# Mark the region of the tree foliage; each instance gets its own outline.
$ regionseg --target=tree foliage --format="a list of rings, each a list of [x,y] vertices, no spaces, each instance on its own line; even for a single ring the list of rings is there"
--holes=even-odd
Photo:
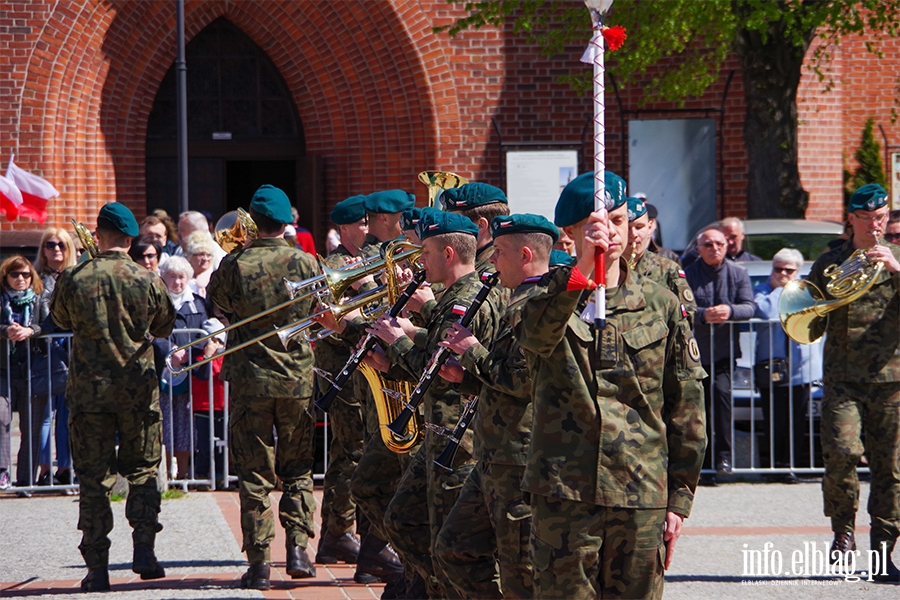
[[[864,126],[860,145],[856,151],[855,156],[858,166],[853,177],[853,190],[870,183],[876,183],[887,188],[887,181],[883,165],[883,158],[880,145],[874,135],[874,127],[875,121],[874,117],[869,117]]]

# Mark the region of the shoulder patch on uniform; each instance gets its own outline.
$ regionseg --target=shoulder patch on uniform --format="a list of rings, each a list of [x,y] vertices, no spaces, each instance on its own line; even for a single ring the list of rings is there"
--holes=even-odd
[[[700,362],[700,350],[697,341],[693,337],[689,340],[688,347],[688,353],[691,359],[695,362]]]
[[[687,302],[692,303],[696,300],[690,288],[686,288],[683,292],[683,297]]]
[[[680,305],[682,317],[687,317],[687,311],[683,303]]]
[[[683,269],[679,269],[678,272],[678,276],[682,278],[686,278],[686,275]]]

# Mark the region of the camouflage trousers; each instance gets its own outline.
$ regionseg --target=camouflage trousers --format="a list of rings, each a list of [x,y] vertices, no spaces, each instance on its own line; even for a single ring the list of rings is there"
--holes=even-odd
[[[463,598],[533,598],[533,576],[530,553],[531,510],[520,488],[525,467],[487,463],[478,461],[462,488],[459,498],[444,522],[435,544],[434,557],[453,586]]]
[[[663,592],[665,548],[663,537],[666,509],[628,509],[605,507],[569,500],[532,495],[532,554],[534,570],[534,597],[544,599],[595,598],[661,598]]]
[[[357,514],[356,504],[351,495],[350,482],[354,471],[363,454],[365,434],[365,424],[360,404],[353,400],[352,394],[342,391],[331,405],[328,416],[331,427],[331,440],[329,450],[329,458],[323,484],[323,496],[321,510],[323,529],[338,537],[354,531]],[[359,535],[366,535],[368,528],[368,519],[362,519],[358,526]]]
[[[406,565],[411,566],[426,582],[430,598],[458,598],[459,596],[438,564],[432,559],[434,546],[444,522],[457,500],[466,479],[475,465],[471,462],[465,462],[451,472],[447,472],[435,466],[433,461],[442,448],[432,432],[427,432],[425,440],[415,453],[401,480],[385,514],[384,525],[388,540]]]
[[[868,510],[871,520],[871,537],[873,548],[878,547],[883,540],[891,546],[900,533],[900,432],[900,386],[896,383],[864,384],[841,383],[826,386],[821,417],[821,435],[825,472],[822,484],[824,504],[824,515],[832,519],[832,528],[836,533],[853,531],[858,507],[859,487],[856,469],[863,452],[867,458],[871,476]]]
[[[73,465],[80,482],[79,514],[78,529],[82,531],[82,540],[79,548],[88,568],[108,567],[110,541],[108,534],[114,529],[109,495],[119,473],[130,483],[124,512],[133,530],[133,544],[154,547],[156,535],[162,528],[158,521],[161,499],[157,483],[157,471],[161,458],[161,416],[158,410],[123,413],[99,413],[71,412],[69,420]],[[118,453],[116,448],[118,436]]]
[[[276,486],[276,477],[282,481],[282,494],[279,506],[280,523],[285,528],[287,545],[307,548],[309,538],[314,537],[313,522],[315,503],[313,495],[313,478],[315,419],[310,413],[310,398],[252,398],[235,393],[232,399],[232,411],[230,423],[231,456],[239,481],[243,548],[251,565],[271,562],[269,545],[274,537],[274,518],[270,507],[269,494]]]

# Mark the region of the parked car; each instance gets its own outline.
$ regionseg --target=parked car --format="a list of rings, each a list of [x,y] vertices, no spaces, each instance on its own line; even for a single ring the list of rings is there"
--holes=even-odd
[[[837,222],[796,219],[751,219],[743,221],[746,236],[743,242],[743,248],[769,262],[775,253],[785,247],[794,248],[800,251],[806,260],[813,261],[826,249],[828,243],[843,234],[843,225]]]

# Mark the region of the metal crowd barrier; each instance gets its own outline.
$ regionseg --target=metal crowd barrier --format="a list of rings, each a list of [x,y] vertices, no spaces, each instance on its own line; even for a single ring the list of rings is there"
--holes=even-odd
[[[53,474],[59,468],[72,468],[71,452],[62,452],[69,458],[66,465],[52,459],[59,456],[56,438],[50,431],[48,442],[50,473],[48,485],[38,485],[37,469],[41,461],[35,464],[30,444],[42,442],[34,434],[41,435],[35,419],[41,419],[41,428],[58,426],[68,434],[68,423],[65,419],[59,424],[60,412],[52,409],[53,398],[60,398],[58,406],[65,407],[65,396],[44,399],[32,397],[32,383],[31,344],[39,344],[49,352],[64,352],[68,357],[71,352],[71,333],[42,336],[27,342],[28,356],[24,381],[14,381],[10,376],[0,383],[0,427],[0,469],[8,469],[11,486],[8,491],[26,493],[60,491],[73,494],[79,488],[74,479],[77,475],[73,470],[73,484],[55,484]],[[194,378],[188,376],[188,393],[176,400],[173,387],[169,386],[167,392],[160,391],[160,406],[163,411],[164,438],[175,440],[173,410],[176,401],[187,401],[189,414],[189,455],[194,458],[186,469],[181,464],[176,478],[166,470],[168,486],[181,488],[186,491],[191,487],[204,486],[211,490],[227,487],[238,479],[232,473],[228,449],[230,392],[228,382],[224,386],[225,409],[221,415],[222,422],[220,433],[216,431],[213,376],[209,377],[206,382],[209,407],[206,420],[208,445],[201,450],[198,445],[193,406]],[[10,402],[16,385],[22,388],[14,401],[26,403],[24,408],[17,407],[20,417],[35,426],[22,431],[29,439],[20,435],[19,448],[28,463],[30,477],[25,481],[17,481],[16,472],[18,465],[17,453],[12,453],[12,406]],[[326,414],[316,425],[316,448],[322,467],[314,472],[314,481],[323,480],[329,457],[330,431]],[[196,472],[197,450],[209,453],[209,475]],[[175,329],[172,334],[207,334],[203,329]],[[0,352],[4,353],[9,364],[11,345],[3,339],[0,343]],[[221,473],[217,472],[216,452],[221,454]],[[161,468],[165,468],[166,452],[174,454],[171,450],[165,448]],[[2,464],[4,450],[8,452],[9,464]],[[50,364],[48,360],[47,367],[49,376]]]

